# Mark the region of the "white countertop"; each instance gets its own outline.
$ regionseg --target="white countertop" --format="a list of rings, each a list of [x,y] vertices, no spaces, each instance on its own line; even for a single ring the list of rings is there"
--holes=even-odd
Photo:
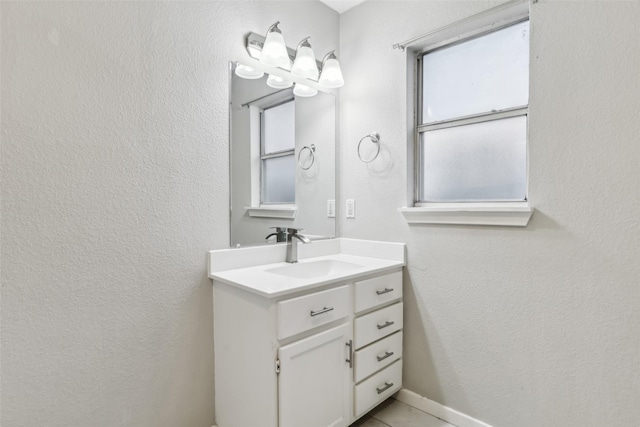
[[[399,268],[405,265],[404,244],[350,239],[334,239],[329,241],[315,242],[305,246],[307,254],[301,251],[301,257],[297,265],[284,262],[285,244],[214,251],[210,252],[209,278],[269,298],[279,297],[296,292],[354,279]],[[313,263],[325,260],[331,260],[340,263],[356,264],[346,271],[309,278],[288,276],[269,271],[275,269],[296,265],[297,270],[307,263]],[[300,245],[299,250],[304,248]]]

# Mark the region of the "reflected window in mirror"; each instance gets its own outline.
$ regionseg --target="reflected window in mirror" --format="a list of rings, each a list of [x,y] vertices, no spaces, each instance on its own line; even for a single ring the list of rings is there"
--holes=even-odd
[[[261,193],[261,205],[276,204],[295,204],[295,102],[292,98],[281,103],[263,108],[260,113]]]

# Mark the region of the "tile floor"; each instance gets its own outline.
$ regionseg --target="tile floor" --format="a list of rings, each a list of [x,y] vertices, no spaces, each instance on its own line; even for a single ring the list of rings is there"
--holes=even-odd
[[[386,401],[352,425],[351,427],[455,427],[455,426],[412,407],[404,403],[391,398]]]

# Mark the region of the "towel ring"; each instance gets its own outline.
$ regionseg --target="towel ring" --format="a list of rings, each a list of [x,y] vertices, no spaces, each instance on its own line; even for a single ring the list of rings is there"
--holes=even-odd
[[[315,152],[316,148],[314,144],[309,145],[311,146],[305,146],[299,151],[297,159],[299,167],[303,170],[309,170],[314,163],[315,159]],[[300,157],[302,153],[305,149],[309,150],[309,154],[311,159],[310,163],[306,167],[302,165],[301,160],[300,162]]]
[[[379,133],[375,132],[375,133],[370,134],[363,137],[359,142],[357,148],[357,154],[360,160],[364,162],[365,163],[369,163],[376,159],[378,156],[380,152],[380,137]],[[374,156],[370,159],[366,160],[362,158],[360,150],[361,145],[363,141],[368,138],[377,145],[377,150]]]

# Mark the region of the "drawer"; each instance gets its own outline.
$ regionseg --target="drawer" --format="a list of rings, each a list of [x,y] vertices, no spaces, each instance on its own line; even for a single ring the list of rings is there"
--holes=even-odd
[[[355,352],[354,361],[355,364],[354,368],[355,380],[356,383],[385,367],[397,360],[402,356],[403,340],[402,342],[403,332],[400,331]]]
[[[365,346],[370,343],[393,333],[403,328],[403,303],[397,303],[355,319],[354,336],[355,348],[358,349]]]
[[[402,382],[402,358],[388,367],[361,383],[355,386],[355,416],[358,417],[365,413],[400,389]]]
[[[355,283],[355,299],[354,297],[355,312],[357,313],[367,309],[379,306],[402,297],[402,271],[398,271],[393,273],[361,281]]]
[[[349,287],[346,285],[335,288],[282,301],[277,304],[278,320],[278,338],[283,339],[347,316],[349,313]]]

